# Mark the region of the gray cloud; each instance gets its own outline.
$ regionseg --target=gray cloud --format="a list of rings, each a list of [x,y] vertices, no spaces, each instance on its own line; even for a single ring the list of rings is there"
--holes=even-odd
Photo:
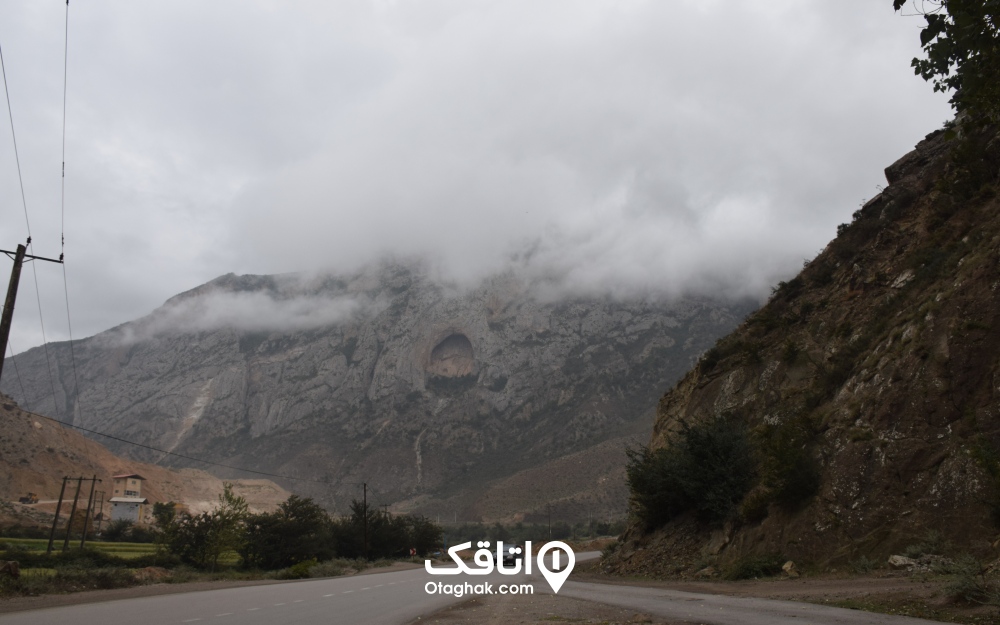
[[[919,21],[897,17],[888,2],[760,3],[553,0],[295,3],[241,2],[110,3],[97,0],[71,6],[66,198],[67,275],[77,338],[143,315],[170,296],[228,272],[269,273],[316,269],[349,272],[386,254],[426,257],[441,277],[467,284],[513,263],[555,293],[761,295],[815,254],[882,181],[881,170],[949,116],[946,99],[911,74],[909,59],[919,53]],[[37,254],[58,255],[63,3],[6,3],[0,9],[0,30]],[[10,249],[27,235],[8,132],[0,132],[0,247]],[[66,339],[65,307],[59,268],[38,266],[39,287],[49,338]],[[33,278],[25,274],[12,338],[18,351],[41,342]]]
[[[368,309],[370,303],[356,297],[331,297],[298,295],[288,298],[280,298],[269,292],[230,292],[218,291],[198,295],[173,299],[147,317],[118,329],[113,339],[125,344],[178,333],[194,333],[225,328],[256,332],[279,331],[284,332],[308,329],[343,323]]]

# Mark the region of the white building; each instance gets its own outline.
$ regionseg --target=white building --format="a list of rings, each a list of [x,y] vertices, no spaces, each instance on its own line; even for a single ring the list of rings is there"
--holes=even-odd
[[[110,515],[112,521],[123,519],[139,523],[143,517],[143,506],[148,504],[148,500],[142,497],[141,492],[142,481],[146,479],[137,474],[123,474],[113,476],[113,495],[109,501],[112,505]]]

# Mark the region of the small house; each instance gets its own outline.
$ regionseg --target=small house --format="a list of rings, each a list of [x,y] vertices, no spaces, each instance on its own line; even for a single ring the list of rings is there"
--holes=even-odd
[[[138,523],[143,519],[143,506],[148,505],[148,500],[142,496],[142,482],[146,479],[137,474],[123,474],[113,476],[113,494],[109,501],[112,505],[110,515],[112,521],[123,519]]]

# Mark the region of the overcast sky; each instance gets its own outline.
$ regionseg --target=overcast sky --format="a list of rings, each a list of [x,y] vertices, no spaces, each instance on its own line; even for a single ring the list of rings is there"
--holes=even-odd
[[[388,0],[320,2],[141,2],[90,0],[70,5],[65,214],[67,271],[74,337],[81,338],[148,313],[171,296],[225,273],[273,273],[303,270],[349,271],[388,253],[427,257],[443,275],[468,284],[515,259],[524,272],[546,276],[570,293],[762,295],[822,249],[852,212],[884,184],[883,169],[951,116],[946,100],[911,72],[909,59],[918,54],[921,19],[894,15],[890,0],[793,1],[539,0]],[[0,36],[35,254],[59,255],[64,2],[0,0]],[[28,235],[5,102],[0,102],[0,249],[12,249]],[[48,340],[68,338],[61,268],[37,262],[37,275]],[[25,267],[11,339],[16,352],[41,343],[34,274]]]

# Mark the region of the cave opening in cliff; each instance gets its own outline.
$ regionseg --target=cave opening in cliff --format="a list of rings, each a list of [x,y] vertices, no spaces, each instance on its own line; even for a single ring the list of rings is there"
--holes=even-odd
[[[463,333],[453,333],[438,343],[432,350],[428,367],[428,374],[444,377],[460,377],[469,375],[473,372],[474,364],[474,354],[471,342]]]

